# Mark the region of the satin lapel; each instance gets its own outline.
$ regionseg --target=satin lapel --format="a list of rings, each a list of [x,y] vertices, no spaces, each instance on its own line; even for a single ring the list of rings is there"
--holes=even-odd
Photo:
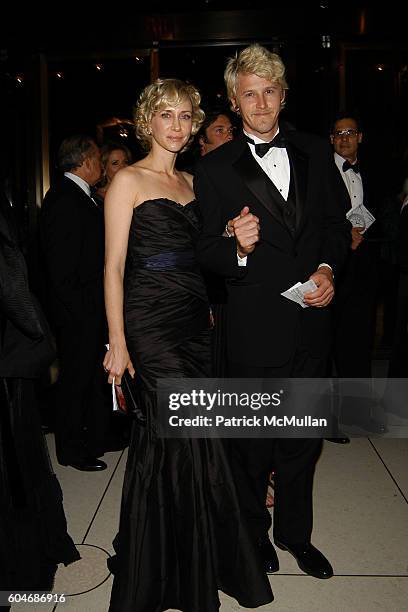
[[[302,224],[302,220],[306,203],[308,183],[308,157],[304,152],[297,148],[294,144],[290,143],[289,137],[287,140],[287,151],[291,168],[291,178],[294,182],[295,193],[296,197],[296,230],[299,231]]]
[[[233,164],[240,177],[263,206],[282,224],[282,215],[278,204],[274,200],[271,192],[275,187],[265,174],[259,165],[254,159],[246,143],[242,154]]]

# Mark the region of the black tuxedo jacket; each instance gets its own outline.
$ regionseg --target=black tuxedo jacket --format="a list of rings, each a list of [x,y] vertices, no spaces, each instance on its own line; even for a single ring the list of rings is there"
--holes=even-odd
[[[291,171],[290,193],[296,206],[296,222],[294,232],[289,231],[284,215],[291,212],[276,188],[253,157],[243,134],[202,158],[198,164],[195,176],[195,191],[203,217],[203,233],[198,245],[198,258],[202,266],[227,277],[228,299],[228,349],[231,360],[256,366],[278,366],[288,362],[298,346],[304,346],[312,356],[323,357],[327,355],[331,341],[331,317],[329,309],[303,308],[279,295],[299,281],[305,282],[322,262],[330,264],[336,277],[344,262],[351,238],[350,225],[344,214],[346,204],[341,178],[335,166],[329,146],[320,138],[292,130],[287,132],[282,125],[280,128],[286,139]],[[260,240],[244,268],[238,266],[235,240],[221,237],[227,220],[237,216],[245,204],[260,220]]]
[[[337,280],[336,304],[341,306],[344,300],[348,300],[352,295],[356,300],[360,298],[363,308],[367,308],[367,299],[374,303],[378,279],[379,242],[375,239],[379,236],[379,221],[376,220],[364,234],[364,241],[354,250],[349,249],[345,264]],[[379,213],[375,198],[375,194],[377,190],[373,189],[367,169],[364,164],[360,162],[361,174],[363,185],[363,204],[373,215],[377,220]],[[345,214],[349,212],[352,206],[347,188],[342,178],[342,184],[345,192],[346,204]],[[337,168],[340,175],[342,171]]]
[[[104,312],[103,287],[104,253],[104,228],[102,212],[80,187],[70,179],[64,176],[58,183],[51,187],[45,196],[41,211],[40,226],[42,248],[47,274],[47,290],[48,304],[53,321],[57,326],[73,324],[86,320],[100,320]]]

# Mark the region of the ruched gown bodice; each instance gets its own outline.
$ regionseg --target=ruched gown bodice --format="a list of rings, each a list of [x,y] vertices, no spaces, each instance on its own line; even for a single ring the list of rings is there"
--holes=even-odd
[[[206,377],[210,375],[209,311],[204,283],[194,257],[194,244],[200,232],[200,221],[195,201],[184,206],[167,199],[147,200],[134,210],[129,235],[125,279],[124,304],[126,339],[131,359],[136,371],[134,382],[142,411],[146,414],[146,423],[134,422],[124,482],[119,532],[113,543],[117,554],[111,565],[115,573],[109,612],[161,612],[168,609],[177,609],[186,612],[215,612],[219,609],[218,588],[231,594],[249,608],[272,600],[269,583],[241,519],[236,490],[223,441],[203,439],[164,439],[157,435],[157,416],[156,381],[160,378]]]
[[[183,205],[166,199],[147,200],[134,210],[129,235],[125,283],[125,320],[127,344],[136,366],[140,360],[143,366],[145,357],[150,362],[151,358],[175,347],[185,340],[201,333],[209,327],[209,309],[205,286],[194,256],[194,244],[200,230],[200,223],[196,201]],[[209,374],[207,361],[205,374]]]

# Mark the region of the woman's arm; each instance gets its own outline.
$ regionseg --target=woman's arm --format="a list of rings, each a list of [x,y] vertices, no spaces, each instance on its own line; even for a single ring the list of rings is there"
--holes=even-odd
[[[104,368],[109,373],[108,382],[111,383],[115,376],[115,383],[120,384],[123,373],[126,368],[133,377],[134,369],[130,359],[125,340],[123,312],[123,283],[129,232],[136,195],[136,174],[134,169],[126,168],[117,173],[111,184],[106,196],[104,208],[105,214],[105,305],[109,330],[109,349],[104,360]]]

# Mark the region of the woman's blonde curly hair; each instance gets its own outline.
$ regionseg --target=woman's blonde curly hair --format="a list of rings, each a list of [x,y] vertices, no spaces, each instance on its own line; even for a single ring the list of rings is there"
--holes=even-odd
[[[197,89],[192,85],[180,80],[171,78],[163,79],[158,78],[154,83],[147,86],[141,93],[135,107],[133,116],[134,120],[136,136],[139,140],[143,148],[148,152],[151,148],[151,144],[150,123],[153,116],[157,111],[169,106],[176,107],[186,98],[191,101],[192,109],[192,128],[191,137],[181,152],[185,151],[189,147],[205,118],[205,114],[200,107],[201,97]]]

